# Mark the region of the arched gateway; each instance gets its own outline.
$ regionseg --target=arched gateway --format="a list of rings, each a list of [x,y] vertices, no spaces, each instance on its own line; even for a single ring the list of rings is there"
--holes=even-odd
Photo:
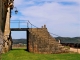
[[[46,25],[45,25],[41,28],[32,28],[26,27],[28,28],[23,28],[17,29],[19,28],[15,29],[10,29],[10,23],[11,11],[13,8],[13,0],[0,0],[0,16],[1,14],[0,19],[0,29],[2,33],[3,34],[0,34],[1,37],[2,35],[2,39],[0,36],[0,41],[2,41],[2,45],[1,43],[2,48],[1,52],[3,53],[7,52],[12,49],[12,42],[11,31],[16,30],[23,30],[21,31],[26,30],[27,32],[27,48],[29,52],[38,53],[42,53],[46,54],[57,53],[68,52],[68,50],[63,46],[57,42],[56,42],[55,38],[52,37],[49,33],[46,27]]]

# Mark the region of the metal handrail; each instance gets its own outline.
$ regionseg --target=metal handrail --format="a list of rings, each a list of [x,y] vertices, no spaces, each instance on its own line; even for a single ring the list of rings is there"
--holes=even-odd
[[[60,36],[56,34],[55,34],[48,32],[51,34],[56,36],[60,37],[62,36]]]
[[[27,28],[30,28],[31,30],[30,31],[32,32],[32,28],[35,27],[37,29],[36,32],[37,32],[37,34],[35,34],[35,36],[38,35],[38,27],[32,24],[29,20],[13,20],[13,21],[16,21],[16,23],[27,23]],[[54,35],[59,37],[62,37],[56,34],[55,34],[48,32],[47,40],[48,39],[48,44],[49,44],[49,39],[50,39],[49,37],[52,36],[53,37],[52,35]],[[45,42],[46,38],[44,38],[42,36],[38,37],[41,40],[42,37],[44,42]],[[44,28],[42,29],[44,31],[45,29]],[[32,43],[33,45],[34,43]],[[34,46],[32,47],[33,48]],[[12,20],[11,20],[12,21]],[[19,21],[19,22],[18,21]],[[15,23],[15,22],[14,22]],[[30,25],[30,26],[29,26]],[[51,34],[52,34],[52,35]],[[33,36],[34,37],[34,36]],[[34,40],[34,39],[33,39]],[[37,42],[37,41],[36,41]],[[38,44],[37,45],[38,45]],[[45,49],[45,48],[44,48]],[[33,50],[34,50],[34,49]],[[38,50],[38,49],[37,50]]]
[[[34,27],[37,28],[37,32],[38,32],[38,27],[32,24],[29,20],[11,20],[11,23],[27,23],[27,27],[30,28],[28,25],[30,25],[32,29]],[[49,32],[49,34],[55,35],[55,36],[62,37],[56,34],[54,34]],[[12,21],[13,21],[13,22]],[[15,22],[14,22],[15,21]],[[19,22],[18,21],[19,21]]]

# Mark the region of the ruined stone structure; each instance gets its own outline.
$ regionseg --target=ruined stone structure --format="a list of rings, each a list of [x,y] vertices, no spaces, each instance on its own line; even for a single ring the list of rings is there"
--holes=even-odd
[[[8,52],[11,48],[12,41],[11,38],[10,23],[11,11],[12,8],[13,10],[13,0],[0,0],[0,28],[1,32],[3,35],[3,43],[2,47],[3,45],[2,52],[3,53]],[[2,39],[1,37],[0,42]]]
[[[29,52],[38,53],[42,53],[46,54],[57,53],[67,52],[69,51],[65,48],[63,47],[65,46],[63,46],[57,42],[56,42],[55,38],[52,37],[49,33],[46,27],[46,25],[42,26],[42,28],[25,28],[27,32],[27,48]],[[2,34],[0,34],[0,41],[2,41],[2,43],[0,43],[1,45],[0,44],[1,48],[0,46],[2,53],[9,52],[7,51],[11,50],[12,46],[12,40],[11,36],[10,21],[11,13],[11,9],[13,9],[13,0],[0,0],[0,29]]]
[[[29,52],[38,53],[48,54],[59,53],[63,53],[68,52],[68,49],[63,46],[60,44],[58,44],[60,43],[56,41],[55,38],[52,37],[49,33],[45,25],[43,26],[45,27],[39,28],[33,28],[28,30],[28,41],[27,39],[28,43],[28,47],[27,45],[28,49]]]

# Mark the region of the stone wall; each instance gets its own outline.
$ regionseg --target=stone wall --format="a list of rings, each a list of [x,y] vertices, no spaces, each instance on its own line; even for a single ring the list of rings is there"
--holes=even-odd
[[[0,53],[2,53],[3,46],[4,42],[3,35],[2,31],[0,29]]]
[[[43,27],[41,28],[33,28],[28,30],[28,41],[27,39],[28,47],[27,45],[28,49],[29,52],[38,53],[46,54],[59,53],[63,53],[68,52],[68,49],[63,46],[60,44],[58,44],[60,43],[56,41],[55,38],[52,37],[47,30],[48,29]]]
[[[13,1],[14,0],[0,0],[0,29],[3,35],[3,43],[4,41],[2,51],[3,53],[7,52],[11,49],[12,43],[11,33],[10,28],[10,20],[11,14],[11,10],[13,7],[13,3],[12,5]],[[2,41],[2,38],[1,39]]]
[[[6,0],[4,3],[3,0],[0,0],[0,28],[2,31],[3,33],[4,31],[5,24],[6,18],[7,8],[5,7],[5,3],[8,1]]]

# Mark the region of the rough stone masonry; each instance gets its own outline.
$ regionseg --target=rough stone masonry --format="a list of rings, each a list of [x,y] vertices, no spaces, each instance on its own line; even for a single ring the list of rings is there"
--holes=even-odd
[[[11,35],[10,27],[10,23],[11,11],[13,8],[13,1],[15,0],[0,0],[0,51],[2,51],[2,53],[8,52],[11,48],[12,44],[11,36],[10,33]]]
[[[57,43],[56,39],[51,36],[47,29],[45,25],[43,26],[45,27],[39,28],[33,28],[28,30],[28,35],[27,33],[28,37],[28,44],[27,42],[28,46],[28,51],[31,52],[35,53],[48,54],[61,53],[67,53],[69,50],[63,46],[58,42]]]
[[[0,53],[2,53],[3,43],[3,35],[0,29]]]

